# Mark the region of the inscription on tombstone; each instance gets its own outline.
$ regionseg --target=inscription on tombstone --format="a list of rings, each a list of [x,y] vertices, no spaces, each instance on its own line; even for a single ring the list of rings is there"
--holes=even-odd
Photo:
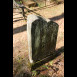
[[[27,20],[27,29],[28,43],[29,53],[29,57],[30,63],[34,63],[44,59],[45,58],[49,56],[55,52],[56,43],[57,39],[58,28],[58,24],[50,20],[47,20],[41,17],[34,15],[28,15]]]

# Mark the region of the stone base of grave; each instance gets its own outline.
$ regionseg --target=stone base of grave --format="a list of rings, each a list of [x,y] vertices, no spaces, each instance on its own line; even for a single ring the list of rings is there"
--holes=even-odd
[[[38,4],[36,2],[32,1],[27,1],[22,3],[25,4],[23,5],[30,7],[28,8],[33,7],[34,7]]]
[[[51,54],[47,57],[42,60],[36,62],[32,64],[31,65],[31,71],[32,71],[38,68],[42,65],[48,62],[56,57],[58,53],[55,53],[55,52]]]

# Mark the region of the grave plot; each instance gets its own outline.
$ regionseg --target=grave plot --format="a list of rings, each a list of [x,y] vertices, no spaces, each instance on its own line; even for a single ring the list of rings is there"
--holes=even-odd
[[[30,62],[29,56],[29,55],[28,51],[29,53],[27,42],[28,38],[27,37],[27,25],[26,21],[28,20],[25,21],[22,15],[21,15],[17,13],[15,15],[14,13],[13,31],[14,31],[13,34],[14,32],[13,36],[14,40],[13,38],[13,45],[14,49],[13,51],[14,55],[12,56],[14,56],[13,60],[14,64],[13,67],[14,65],[13,69],[14,67],[14,77],[39,77],[44,76],[51,77],[52,73],[53,75],[55,71],[59,71],[57,72],[59,73],[55,72],[57,73],[55,74],[59,76],[56,77],[60,77],[60,75],[57,74],[60,73],[61,73],[61,69],[63,71],[63,62],[60,61],[61,57],[57,60],[55,60],[54,65],[55,66],[51,66],[53,62],[54,61],[50,61],[48,64],[48,62],[44,64],[43,69],[42,67],[37,70],[36,70],[37,72],[41,71],[40,72],[39,75],[35,76],[35,73],[36,75],[35,71],[33,71],[32,71],[34,74],[34,76],[31,76],[31,72],[30,70],[29,72],[29,67],[26,67],[30,65],[30,63],[28,65],[28,62]],[[63,22],[64,24],[63,20],[65,19],[61,18],[64,16],[62,16],[63,10],[61,10],[63,5],[60,5],[60,8],[59,6],[55,6],[55,10],[56,9],[58,10],[54,11],[54,6],[51,10],[51,8],[42,9],[37,11],[35,11],[43,16],[43,17],[48,18],[49,18],[54,21],[57,20],[55,21],[59,24],[59,28],[58,37],[56,49],[57,47],[57,49],[62,47],[63,45],[64,47],[63,42],[63,32],[64,34],[63,30],[64,32],[63,28],[64,30],[63,25],[64,27]],[[61,68],[60,66],[60,71],[58,70],[56,69],[59,68],[58,65],[61,66],[62,66]],[[26,16],[30,14],[29,12],[27,15],[26,13]],[[34,62],[34,63],[38,61],[37,60],[35,61]],[[46,19],[44,20],[48,22]],[[60,17],[58,16],[61,15]],[[57,68],[56,66],[57,64]],[[59,17],[56,17],[57,16]],[[63,76],[63,73],[62,74]],[[43,75],[40,75],[41,74]]]

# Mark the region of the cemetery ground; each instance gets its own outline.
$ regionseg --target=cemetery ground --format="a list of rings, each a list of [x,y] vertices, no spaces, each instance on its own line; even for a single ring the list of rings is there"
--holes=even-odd
[[[56,47],[55,51],[60,53],[53,59],[52,59],[48,62],[36,69],[37,70],[32,71],[32,76],[31,75],[31,74],[27,69],[25,61],[26,63],[27,61],[28,53],[28,49],[27,34],[27,24],[26,26],[27,21],[28,20],[24,20],[24,16],[23,18],[22,14],[19,13],[19,11],[14,12],[13,15],[13,77],[59,77],[64,77],[64,4],[60,4],[58,5],[54,5],[56,6],[49,5],[45,7],[41,8],[30,8],[31,10],[34,9],[33,11],[27,12],[26,11],[25,18],[26,19],[27,15],[32,14],[40,15],[41,16],[45,18],[51,19],[51,20],[56,22],[57,24],[58,22],[59,27],[57,40]]]

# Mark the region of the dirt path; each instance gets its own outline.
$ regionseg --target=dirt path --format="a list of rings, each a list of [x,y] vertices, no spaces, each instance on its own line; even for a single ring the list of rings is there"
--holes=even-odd
[[[26,23],[26,19],[25,21],[22,15],[23,14],[18,13],[13,13],[13,72],[15,72],[15,70],[18,70],[17,65],[15,65],[16,58],[17,60],[20,56],[21,57],[24,59],[26,58],[26,56],[28,53],[27,38],[27,31],[26,26],[27,28]],[[48,7],[41,9],[43,8],[37,9],[39,10],[33,11],[36,13],[30,12],[31,13],[26,13],[26,16],[30,14],[38,14],[44,17],[44,18],[48,18],[58,23],[59,25],[58,37],[57,42],[56,49],[58,49],[64,46],[64,4],[59,4],[61,5],[53,6],[55,7],[49,6]],[[59,62],[63,62],[62,65],[64,63],[63,60],[65,58],[62,58],[62,61]],[[25,66],[24,64],[21,68]],[[64,66],[60,67],[60,68],[64,68],[62,67]],[[24,76],[20,76],[18,77],[22,77]],[[17,74],[17,73],[18,72],[14,73]],[[56,60],[57,62],[57,59]],[[63,75],[63,72],[62,73]]]

